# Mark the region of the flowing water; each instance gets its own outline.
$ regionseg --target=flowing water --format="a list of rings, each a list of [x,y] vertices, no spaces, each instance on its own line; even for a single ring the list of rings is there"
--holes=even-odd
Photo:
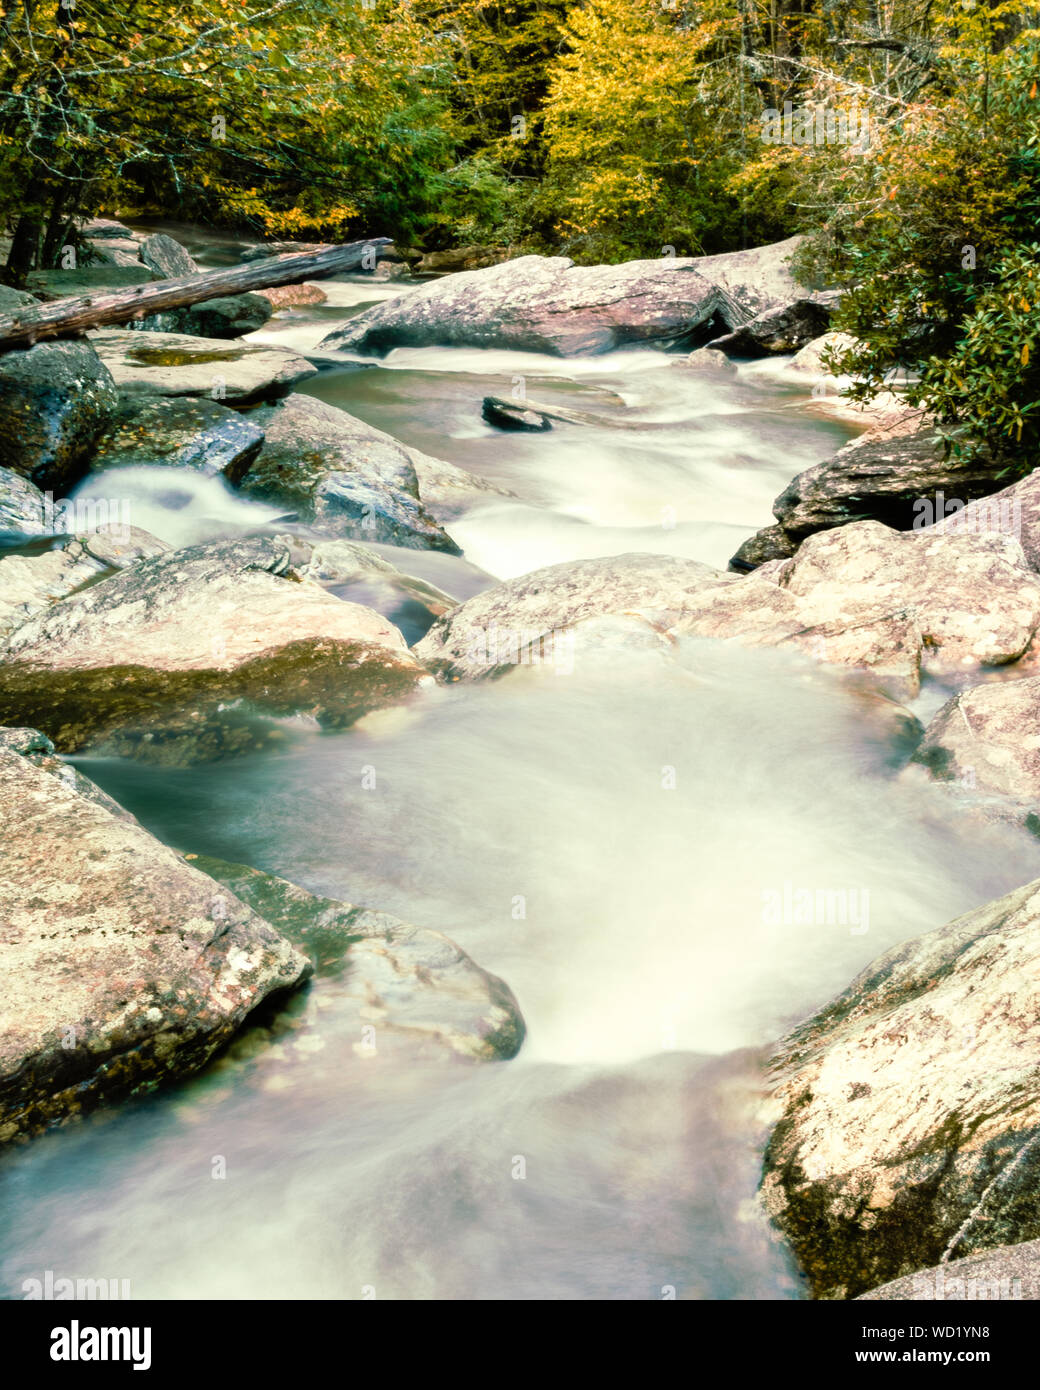
[[[454,686],[332,736],[295,723],[280,750],[184,771],[88,757],[76,761],[166,843],[272,870],[309,888],[444,931],[515,990],[529,1036],[514,1062],[476,1066],[345,1059],[321,980],[309,989],[328,1047],[286,1076],[260,1067],[245,1043],[184,1085],[36,1141],[0,1162],[0,1292],[17,1298],[25,1278],[57,1275],[130,1280],[133,1297],[799,1299],[803,1284],[754,1207],[765,1129],[763,1055],[783,1029],[840,990],[878,953],[1037,875],[1040,850],[1025,836],[960,820],[937,787],[895,776],[893,744],[847,684],[795,655],[689,641],[673,661],[633,650],[579,675],[521,669],[493,685]],[[493,582],[560,560],[649,549],[723,565],[794,473],[832,452],[847,432],[804,410],[806,391],[762,370],[696,376],[649,350],[572,363],[522,354],[432,349],[395,352],[377,364],[346,361],[306,383],[306,390],[515,494],[485,496],[450,527],[467,558],[378,547],[402,566],[464,599]],[[90,480],[95,496],[130,496],[134,522],[179,543],[263,526],[274,512],[234,497],[219,483],[157,467]],[[533,435],[499,434],[480,420],[483,395],[510,395],[520,377],[529,397],[596,413],[603,423]],[[403,288],[334,281],[328,305],[279,315],[256,338],[306,349],[361,304]],[[832,894],[842,910],[804,920],[788,906],[799,889]]]

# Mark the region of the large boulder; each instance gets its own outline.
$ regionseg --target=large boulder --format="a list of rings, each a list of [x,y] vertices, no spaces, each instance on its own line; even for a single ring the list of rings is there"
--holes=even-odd
[[[110,526],[91,534],[69,538],[61,545],[37,554],[13,554],[0,557],[0,638],[4,638],[35,614],[44,610],[81,587],[152,556],[165,553],[170,547],[139,528]]]
[[[561,357],[601,353],[631,342],[666,344],[718,336],[764,310],[796,297],[799,292],[786,264],[798,241],[794,239],[774,247],[716,257],[690,258],[669,257],[593,267],[578,266],[565,257],[524,256],[487,269],[461,272],[364,311],[324,339],[320,349],[349,349],[378,354],[399,346],[445,345],[508,348],[549,353]]]
[[[4,931],[0,940],[0,965],[4,980],[4,1006],[0,1034],[0,1144],[23,1138],[51,1124],[130,1094],[140,1093],[199,1069],[264,999],[296,986],[311,969],[305,957],[246,905],[152,837],[129,816],[80,791],[81,782],[23,730],[0,748],[0,829],[5,847],[2,887]]]
[[[251,498],[287,505],[305,519],[347,538],[390,543],[407,547],[460,553],[457,545],[424,509],[412,452],[396,440],[335,407],[311,397],[293,395],[280,404],[253,412],[252,419],[266,432],[263,447],[251,462],[230,467],[225,475]]]
[[[160,465],[192,468],[212,477],[232,467],[247,467],[264,442],[264,431],[255,420],[206,397],[140,396],[123,397],[112,423],[96,449],[92,465],[95,472],[108,468]]]
[[[65,752],[91,747],[159,762],[182,763],[223,756],[285,737],[273,720],[303,713],[326,727],[343,727],[371,710],[402,701],[429,679],[397,629],[374,611],[336,598],[314,584],[300,583],[292,571],[293,553],[290,539],[257,537],[238,541],[203,544],[153,557],[67,598],[19,626],[0,649],[0,722],[40,727]]]
[[[1029,649],[1040,618],[1040,580],[1027,568],[1022,550],[1014,538],[996,535],[960,536],[898,532],[874,522],[862,522],[809,536],[792,559],[772,561],[745,577],[707,587],[688,602],[675,630],[693,636],[732,639],[748,645],[793,645],[824,662],[866,668],[884,690],[901,700],[917,694],[921,671],[940,678],[961,677],[1018,661]]]
[[[62,492],[76,483],[86,471],[92,451],[116,410],[117,394],[112,375],[93,347],[83,340],[59,340],[40,343],[27,349],[14,349],[0,355],[0,465],[22,475],[41,489]]]
[[[573,655],[572,627],[585,619],[637,613],[660,627],[676,621],[701,590],[728,582],[719,572],[694,560],[650,554],[631,554],[567,562],[530,573],[476,595],[439,620],[413,651],[447,680],[478,679],[502,673],[513,666],[550,664]]]
[[[275,399],[288,393],[296,383],[316,374],[317,369],[304,359],[288,351],[229,340],[219,340],[172,333],[110,329],[102,329],[89,334],[92,343],[123,395],[202,396],[243,404]]]
[[[282,1013],[273,1023],[274,1036],[280,1041],[291,1035],[295,1059],[310,1067],[324,1063],[337,1070],[354,1058],[369,1059],[388,1054],[428,1059],[491,1060],[515,1056],[524,1040],[525,1026],[514,996],[504,981],[482,969],[450,939],[439,932],[410,925],[388,914],[311,894],[291,882],[243,865],[192,855],[189,860],[248,904],[311,960],[321,983],[322,1011]]]
[[[767,1210],[791,1243],[817,1297],[849,1299],[898,1277],[959,1257],[1040,1236],[1040,1077],[1036,1061],[1040,1038],[1040,882],[1034,882],[931,933],[894,948],[870,964],[843,994],[780,1042],[774,1059],[776,1123],[765,1156],[762,1196]]]

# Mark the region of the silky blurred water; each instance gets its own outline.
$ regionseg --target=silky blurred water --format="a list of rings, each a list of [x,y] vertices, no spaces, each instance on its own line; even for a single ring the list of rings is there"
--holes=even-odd
[[[180,1087],[43,1138],[0,1159],[0,1293],[19,1298],[23,1279],[55,1275],[130,1279],[133,1297],[766,1299],[803,1297],[802,1283],[754,1206],[765,1129],[763,1060],[769,1044],[887,948],[1038,875],[1040,850],[1029,837],[960,820],[937,788],[895,780],[899,745],[885,716],[845,681],[796,655],[687,641],[672,658],[631,650],[567,674],[521,668],[499,682],[426,691],[414,704],[330,736],[289,724],[282,750],[184,770],[81,757],[76,763],[173,847],[252,864],[331,896],[379,908],[446,933],[513,987],[530,1031],[517,1060],[474,1067],[333,1055],[281,1077],[233,1053]],[[694,375],[645,350],[572,364],[511,354],[423,350],[324,372],[305,387],[406,441],[510,488],[518,497],[479,503],[450,527],[466,558],[379,549],[461,598],[497,579],[572,557],[651,549],[723,564],[794,473],[831,452],[847,432],[798,411],[804,391],[768,374]],[[131,496],[139,523],[176,543],[257,528],[273,520],[214,481],[156,467],[90,481],[98,496]],[[479,419],[483,394],[508,395],[520,375],[529,396],[600,414],[603,424],[502,436]],[[796,921],[769,908],[801,890],[837,894],[851,909],[841,920]],[[334,314],[281,314],[260,336],[311,348]],[[364,282],[346,282],[339,319],[369,292]]]

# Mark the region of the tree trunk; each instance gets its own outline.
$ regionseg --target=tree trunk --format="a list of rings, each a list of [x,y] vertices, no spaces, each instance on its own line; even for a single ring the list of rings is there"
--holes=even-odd
[[[43,339],[76,333],[89,328],[120,323],[171,309],[185,307],[210,299],[281,285],[286,285],[359,268],[369,255],[374,269],[379,251],[392,244],[390,238],[381,238],[277,256],[234,267],[147,283],[123,290],[56,300],[42,306],[25,308],[12,315],[0,315],[0,350],[32,344]]]

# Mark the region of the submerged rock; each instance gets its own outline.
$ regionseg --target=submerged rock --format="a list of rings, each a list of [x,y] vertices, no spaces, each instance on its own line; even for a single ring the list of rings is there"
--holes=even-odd
[[[291,395],[284,403],[254,412],[252,418],[266,434],[262,449],[245,467],[241,463],[228,469],[227,476],[245,495],[259,500],[283,504],[317,526],[344,537],[460,554],[459,547],[426,511],[422,500],[413,452],[396,440],[339,409],[309,396]]]
[[[306,559],[294,561],[294,569],[303,579],[318,583],[336,592],[338,597],[361,603],[386,614],[400,627],[407,616],[419,621],[425,631],[433,622],[457,606],[457,600],[435,586],[405,573],[365,544],[343,540],[329,540],[316,543]],[[409,615],[408,609],[417,609],[415,615]],[[305,543],[297,542],[302,551]]]
[[[93,458],[94,472],[109,468],[163,465],[194,468],[208,476],[215,476],[234,466],[244,467],[256,456],[264,440],[264,432],[255,420],[205,397],[135,396],[124,397]]]
[[[377,613],[290,579],[292,549],[288,541],[262,538],[199,545],[157,556],[65,599],[17,628],[0,650],[0,721],[42,728],[64,752],[90,747],[161,762],[183,763],[222,756],[262,743],[272,732],[250,720],[253,715],[274,719],[303,713],[327,727],[343,727],[369,711],[406,699],[428,676],[408,651],[401,633]]]
[[[111,329],[94,330],[88,338],[111,373],[122,395],[207,396],[216,401],[228,400],[240,404],[275,399],[288,393],[297,382],[316,374],[317,369],[300,357],[288,351],[239,342],[172,333]]]
[[[1040,880],[888,952],[868,966],[843,994],[779,1043],[775,1059],[777,1124],[766,1150],[762,1197],[769,1214],[791,1242],[817,1298],[851,1298],[901,1276],[979,1251],[1040,1237],[1040,1074],[1035,1063],[1040,1040]]]
[[[0,1033],[0,1144],[26,1137],[53,1123],[199,1070],[263,1000],[297,985],[310,971],[307,959],[250,908],[152,837],[133,819],[80,792],[84,780],[55,762],[26,729],[0,740],[0,829],[5,847],[2,885],[4,932],[0,942],[0,967],[4,980],[4,1007]]]
[[[42,489],[60,492],[76,484],[86,471],[93,448],[117,408],[117,395],[112,376],[92,345],[82,340],[54,340],[0,354],[0,466],[23,476]]]
[[[335,1005],[335,1019],[322,1017],[322,1009],[302,1018],[284,1015],[275,1022],[274,1036],[280,1040],[292,1039],[303,1059],[321,1051],[327,1064],[338,1067],[353,1059],[405,1052],[419,1058],[485,1060],[513,1058],[521,1047],[526,1029],[515,998],[503,980],[483,970],[451,940],[439,932],[413,926],[388,914],[313,895],[288,881],[249,867],[200,856],[187,856],[191,862],[229,888],[312,960],[319,983],[314,992],[325,1008]]]

